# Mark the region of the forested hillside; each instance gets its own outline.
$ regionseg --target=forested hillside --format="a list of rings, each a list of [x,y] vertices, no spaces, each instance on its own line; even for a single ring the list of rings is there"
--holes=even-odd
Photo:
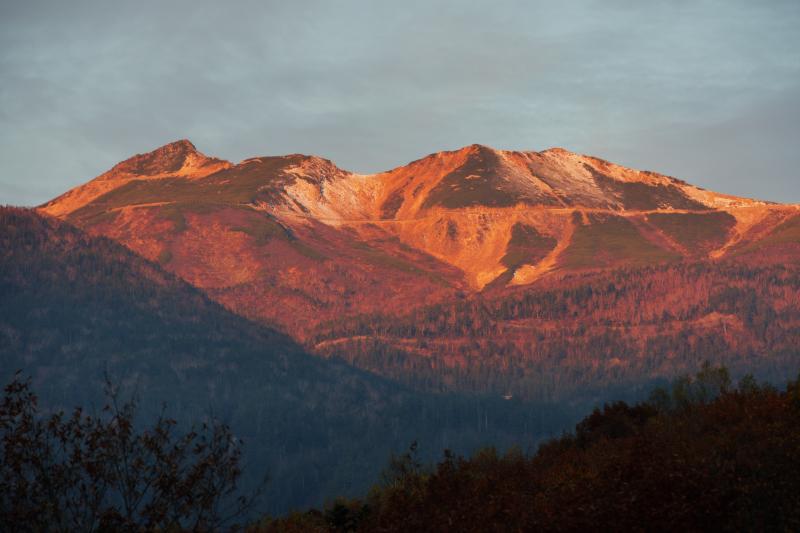
[[[732,388],[726,370],[707,367],[695,377],[677,380],[670,389],[656,390],[650,400],[632,406],[621,401],[605,405],[582,420],[571,433],[542,445],[534,456],[515,450],[502,454],[490,448],[467,458],[447,451],[436,466],[425,466],[412,451],[393,460],[371,494],[359,500],[341,499],[320,510],[297,513],[278,520],[265,519],[251,531],[285,532],[362,531],[378,532],[437,531],[796,531],[800,524],[800,381],[790,382],[786,391],[758,384],[750,376]]]
[[[167,413],[183,424],[213,416],[229,424],[244,444],[246,473],[253,480],[269,474],[264,510],[277,513],[292,507],[318,503],[335,494],[361,492],[370,484],[390,453],[418,440],[429,455],[446,446],[465,451],[490,443],[502,446],[535,440],[561,428],[571,415],[554,406],[537,406],[494,398],[415,394],[404,387],[341,363],[320,360],[307,354],[289,338],[230,313],[181,280],[108,239],[89,236],[67,224],[25,209],[1,208],[0,217],[0,378],[8,383],[17,370],[30,377],[45,412],[81,406],[90,412],[103,406],[103,386],[107,375],[126,394],[139,393],[144,420],[156,415],[166,403]]]
[[[780,380],[800,368],[800,267],[797,263],[753,265],[746,261],[683,263],[570,276],[550,285],[489,292],[453,302],[419,308],[399,317],[389,314],[372,314],[323,324],[308,345],[316,351],[426,390],[454,390],[519,395],[527,398],[554,399],[594,394],[612,387],[625,388],[654,379],[692,370],[706,359],[727,365],[738,375],[750,371],[762,377]]]

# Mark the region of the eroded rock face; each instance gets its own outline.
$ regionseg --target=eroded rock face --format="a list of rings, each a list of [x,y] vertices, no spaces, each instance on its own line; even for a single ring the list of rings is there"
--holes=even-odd
[[[297,155],[251,158],[236,164],[202,155],[189,141],[179,141],[122,162],[104,174],[39,208],[97,234],[110,236],[189,281],[241,315],[278,324],[301,338],[311,325],[358,313],[399,312],[415,306],[451,300],[469,292],[546,282],[574,272],[743,256],[770,248],[761,256],[780,257],[796,253],[798,206],[777,205],[703,190],[669,176],[631,169],[558,148],[537,152],[502,151],[479,145],[434,154],[386,172],[370,175],[353,174],[320,157]]]

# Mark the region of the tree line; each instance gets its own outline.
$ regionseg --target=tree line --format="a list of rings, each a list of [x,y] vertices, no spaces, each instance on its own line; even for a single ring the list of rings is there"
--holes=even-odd
[[[364,498],[335,500],[325,507],[295,513],[276,519],[264,519],[250,530],[273,532],[416,531],[679,531],[792,531],[800,528],[800,379],[793,381],[782,391],[747,376],[733,387],[727,369],[705,366],[696,376],[677,379],[668,387],[654,390],[649,399],[632,405],[621,401],[605,404],[578,423],[572,432],[542,444],[534,455],[513,449],[502,454],[489,447],[467,458],[446,450],[437,465],[426,465],[417,458],[415,446],[392,460],[380,482]]]

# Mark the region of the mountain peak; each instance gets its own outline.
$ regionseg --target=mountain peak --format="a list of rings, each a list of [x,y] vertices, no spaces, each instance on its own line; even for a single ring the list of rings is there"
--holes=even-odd
[[[138,154],[118,164],[100,178],[107,179],[125,179],[135,177],[145,177],[149,178],[171,176],[193,178],[202,177],[222,169],[232,166],[229,162],[219,159],[206,156],[197,150],[193,143],[186,139],[182,139],[164,145],[144,154]]]
[[[182,154],[186,155],[191,154],[198,154],[202,155],[191,141],[187,139],[180,139],[166,144],[153,151],[167,154],[172,153]]]
[[[474,143],[464,147],[460,151],[470,151],[477,152],[490,151],[494,152],[498,150],[490,146],[478,143]]]
[[[451,151],[447,151],[437,152],[431,155],[441,157],[453,156],[460,157],[479,156],[483,155],[496,154],[502,151],[487,145],[477,143],[473,143]]]
[[[183,139],[169,143],[144,154],[138,154],[118,164],[113,168],[111,172],[140,175],[145,176],[179,171],[189,157],[194,156],[205,158],[190,141]]]
[[[555,147],[551,147],[541,152],[543,154],[566,155],[577,155],[576,153],[562,147],[557,146]]]
[[[42,211],[55,216],[63,216],[70,213],[116,188],[132,180],[167,178],[179,178],[195,179],[204,177],[232,166],[230,162],[205,156],[188,139],[182,139],[164,145],[147,153],[135,155],[117,164],[110,170],[85,184],[71,190],[42,206]]]
[[[195,146],[189,139],[181,139],[168,143],[152,151],[168,151],[172,150],[175,151],[194,152],[198,152]]]

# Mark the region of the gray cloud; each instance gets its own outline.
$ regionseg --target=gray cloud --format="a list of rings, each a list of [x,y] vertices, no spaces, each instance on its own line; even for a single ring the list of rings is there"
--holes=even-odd
[[[477,142],[508,149],[541,149],[557,145],[625,164],[666,172],[706,187],[732,193],[800,203],[797,169],[800,162],[800,54],[800,4],[794,1],[748,2],[744,0],[648,3],[618,0],[586,0],[559,6],[552,2],[375,2],[142,1],[133,3],[33,1],[0,3],[0,202],[31,204],[42,202],[104,171],[119,160],[186,136],[205,152],[236,161],[249,156],[298,152],[320,154],[353,171],[370,172],[394,167],[434,151]]]

